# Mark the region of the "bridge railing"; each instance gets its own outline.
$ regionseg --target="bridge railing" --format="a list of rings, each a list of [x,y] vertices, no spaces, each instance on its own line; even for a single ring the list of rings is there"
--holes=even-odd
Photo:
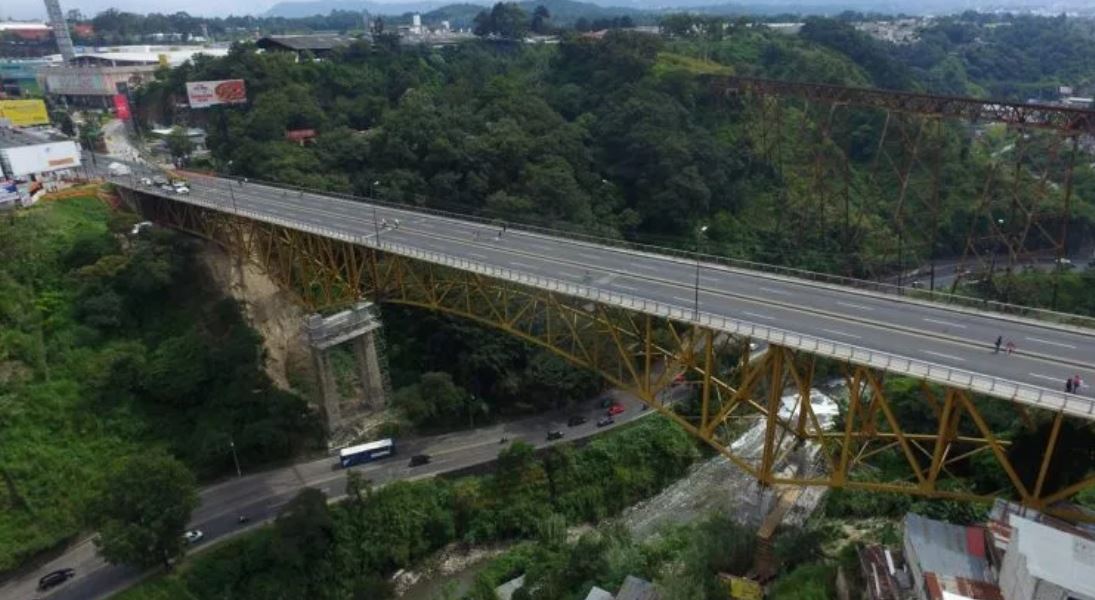
[[[685,307],[604,289],[591,284],[580,284],[480,262],[443,253],[299,222],[255,211],[228,206],[228,199],[210,200],[196,196],[180,196],[153,190],[155,194],[171,199],[222,211],[227,210],[247,218],[453,268],[519,284],[683,322],[693,323],[712,329],[759,340],[888,372],[902,374],[1053,411],[1059,411],[1088,420],[1095,420],[1095,400],[1031,385],[880,351],[696,310],[692,307]]]
[[[883,282],[867,280],[729,257],[648,244],[517,222],[505,221],[507,228],[548,236],[559,237],[608,248],[643,252],[663,257],[668,256],[693,263],[697,261],[745,271],[758,272],[848,288],[914,301],[929,302],[1040,320],[1045,322],[1083,327],[1095,330],[1095,318],[935,290],[920,289]],[[248,180],[262,185],[320,196],[339,198],[346,201],[376,205],[398,210],[478,223],[485,226],[501,227],[503,220],[336,192],[311,189],[290,184],[257,180]],[[194,172],[197,176],[206,177],[218,187],[231,187],[233,180],[213,175]]]

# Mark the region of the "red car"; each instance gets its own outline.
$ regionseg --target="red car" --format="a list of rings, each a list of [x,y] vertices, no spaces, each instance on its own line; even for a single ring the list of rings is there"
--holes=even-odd
[[[608,409],[606,414],[609,416],[613,416],[621,414],[625,411],[625,407],[618,403],[613,403]]]

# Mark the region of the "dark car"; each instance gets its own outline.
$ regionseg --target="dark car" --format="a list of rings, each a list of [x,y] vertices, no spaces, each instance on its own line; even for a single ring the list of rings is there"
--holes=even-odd
[[[552,430],[547,433],[547,440],[549,441],[561,439],[563,436],[563,432],[556,430]]]
[[[574,415],[576,416],[571,416],[568,420],[568,426],[571,427],[577,426],[586,423],[588,419],[584,416],[578,415]]]
[[[596,423],[596,427],[603,427],[611,425],[615,422],[613,417],[607,415],[600,418]]]
[[[605,395],[600,401],[600,408],[607,408],[612,405],[614,401],[612,395]]]
[[[44,591],[52,588],[64,583],[75,576],[75,570],[70,568],[61,569],[51,572],[40,578],[38,585],[38,591]]]
[[[413,456],[410,461],[409,466],[414,467],[424,465],[430,463],[431,459],[431,456],[427,454],[418,454]]]

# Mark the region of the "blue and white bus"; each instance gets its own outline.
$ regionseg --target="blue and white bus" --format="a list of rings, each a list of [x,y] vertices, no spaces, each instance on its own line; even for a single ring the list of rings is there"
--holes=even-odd
[[[345,468],[353,465],[367,462],[394,454],[395,449],[393,440],[389,438],[368,443],[345,448],[340,450],[339,455],[341,467]]]

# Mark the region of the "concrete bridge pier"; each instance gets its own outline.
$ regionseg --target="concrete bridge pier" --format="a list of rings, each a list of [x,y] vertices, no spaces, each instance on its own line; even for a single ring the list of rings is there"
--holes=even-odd
[[[381,408],[386,405],[388,388],[381,365],[377,331],[382,327],[371,302],[360,302],[349,309],[326,317],[317,314],[309,315],[306,328],[315,366],[325,420],[329,432],[335,432],[351,418],[364,410]],[[340,392],[331,359],[331,351],[335,346],[351,342],[358,374],[364,393],[362,398],[344,399]]]

